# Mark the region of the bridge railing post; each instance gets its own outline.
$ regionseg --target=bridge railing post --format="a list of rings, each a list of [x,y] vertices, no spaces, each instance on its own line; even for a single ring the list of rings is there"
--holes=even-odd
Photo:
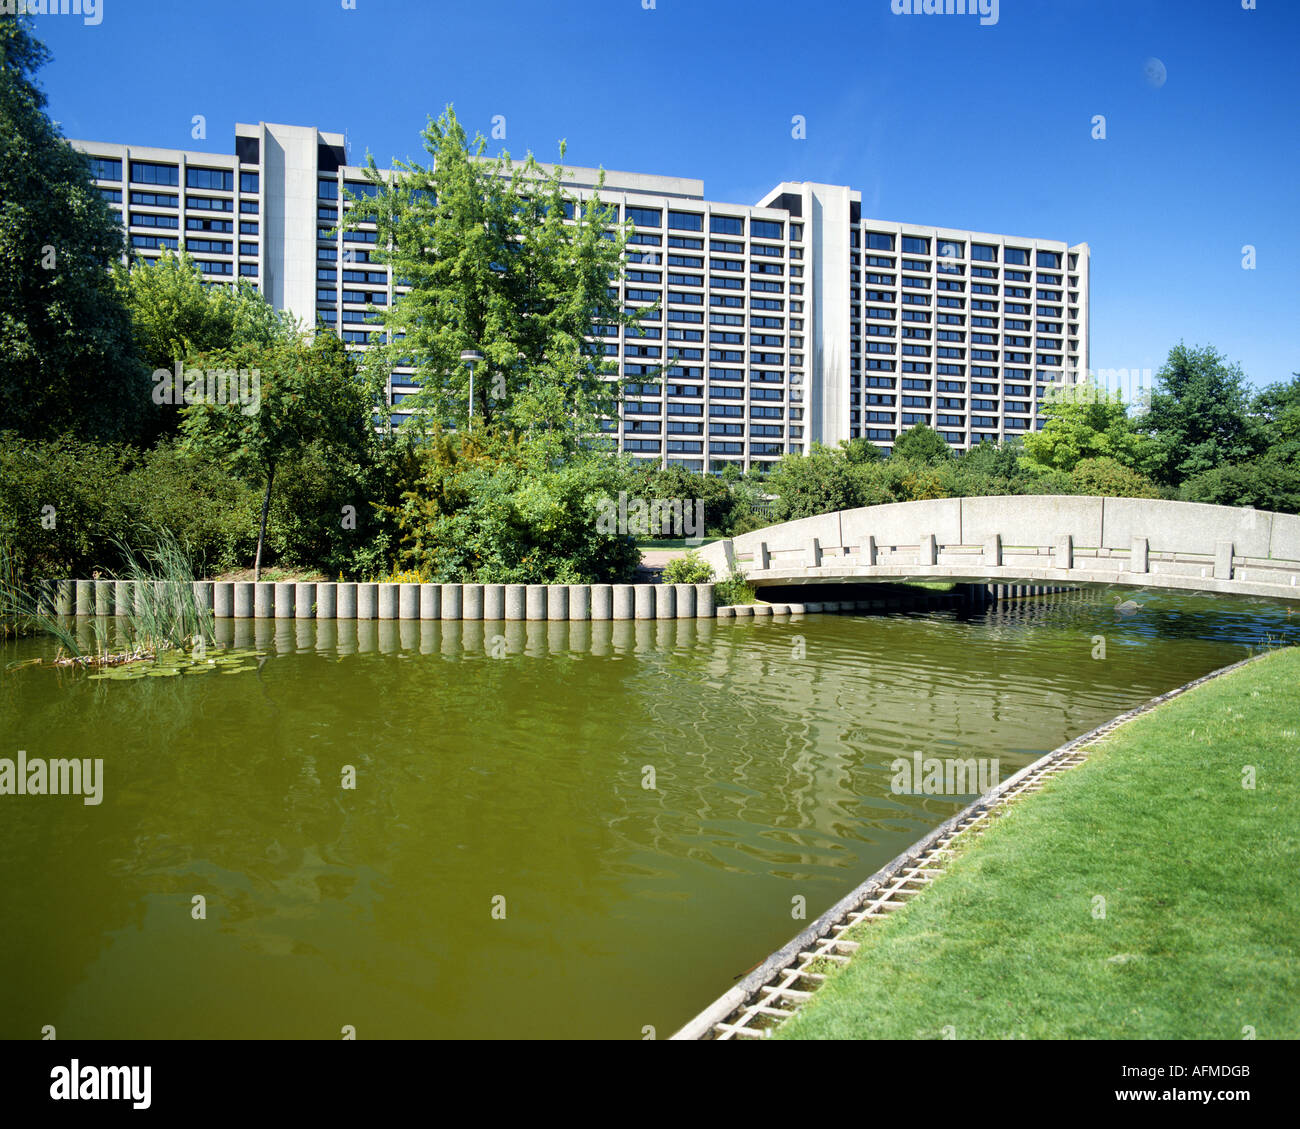
[[[931,533],[922,537],[919,546],[919,557],[918,564],[926,566],[934,566],[937,562],[937,547],[935,535]]]
[[[757,569],[761,571],[767,571],[770,567],[770,556],[769,545],[765,540],[758,543],[754,563]]]
[[[1073,535],[1066,534],[1058,537],[1056,541],[1055,558],[1055,567],[1059,569],[1068,570],[1073,568]]]
[[[819,539],[815,537],[811,539],[810,550],[810,567],[814,568],[818,568],[822,567],[822,547]]]
[[[1133,537],[1130,555],[1129,571],[1138,574],[1145,574],[1149,572],[1149,539],[1145,538]]]
[[[1230,580],[1233,578],[1233,565],[1234,543],[1229,541],[1217,541],[1216,545],[1214,571],[1214,579]]]
[[[995,534],[985,542],[983,557],[985,565],[992,567],[1000,567],[1002,563],[1002,540],[1000,534]]]

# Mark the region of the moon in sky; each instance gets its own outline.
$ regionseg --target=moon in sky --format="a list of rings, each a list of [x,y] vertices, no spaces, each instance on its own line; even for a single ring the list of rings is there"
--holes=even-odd
[[[1147,83],[1154,88],[1161,88],[1167,82],[1167,70],[1165,65],[1159,58],[1151,57],[1144,64],[1144,73]]]

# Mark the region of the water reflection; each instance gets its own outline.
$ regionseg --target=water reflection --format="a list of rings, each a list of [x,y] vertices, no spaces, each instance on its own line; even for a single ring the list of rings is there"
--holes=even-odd
[[[1300,624],[1267,603],[1151,595],[1135,617],[1118,617],[1106,592],[1009,602],[975,612],[599,623],[220,621],[219,645],[265,652],[255,671],[93,683],[77,672],[27,667],[0,677],[1,755],[100,755],[106,760],[105,804],[93,810],[58,798],[0,798],[5,923],[0,960],[25,974],[0,979],[0,1035],[27,1037],[52,1022],[62,1037],[335,1037],[344,1022],[365,1036],[583,1035],[637,1037],[647,1022],[666,1034],[794,932],[790,898],[805,896],[812,917],[968,799],[890,794],[888,762],[898,755],[998,756],[1004,777],[1045,750],[1154,695],[1243,656],[1266,640],[1294,641]],[[5,662],[54,651],[48,640],[5,644]],[[207,899],[207,920],[192,918],[194,896]],[[506,919],[490,916],[493,897],[506,898]],[[1106,659],[1093,659],[1097,636],[1106,639]]]

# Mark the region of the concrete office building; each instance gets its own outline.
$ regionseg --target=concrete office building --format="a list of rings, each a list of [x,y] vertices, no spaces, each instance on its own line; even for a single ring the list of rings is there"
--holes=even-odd
[[[861,216],[861,193],[844,186],[783,182],[754,206],[706,201],[702,181],[608,171],[600,198],[636,225],[623,282],[627,307],[661,306],[640,334],[625,332],[601,339],[629,385],[617,432],[621,448],[636,458],[698,470],[762,467],[813,444],[861,437],[888,449],[897,435],[918,422],[933,426],[956,448],[1019,435],[1039,426],[1037,403],[1052,384],[1080,379],[1088,373],[1089,250],[1087,245],[878,220]],[[348,164],[344,136],[305,127],[237,124],[234,155],[226,155],[73,140],[91,159],[100,189],[122,217],[130,254],[150,258],[183,243],[211,281],[249,278],[276,307],[335,328],[352,347],[365,347],[369,306],[390,306],[396,292],[388,269],[373,260],[374,225],[343,234],[336,231],[346,189],[366,190],[362,168]],[[579,198],[593,194],[597,170],[566,168],[566,184]],[[396,410],[413,390],[410,372],[397,369],[388,391]]]

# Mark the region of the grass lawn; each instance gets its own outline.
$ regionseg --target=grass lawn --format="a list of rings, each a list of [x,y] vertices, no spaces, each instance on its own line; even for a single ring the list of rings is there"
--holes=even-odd
[[[1009,807],[984,834],[957,856],[929,890],[878,923],[852,931],[861,948],[796,1015],[773,1032],[779,1038],[943,1038],[996,1038],[1241,1039],[1247,1026],[1262,1040],[1300,1037],[1300,656],[1300,649],[1287,649],[1203,686],[1126,725],[1090,751],[1089,760]],[[1256,770],[1255,790],[1243,788],[1243,766]]]
[[[643,550],[685,550],[695,548],[697,549],[721,539],[717,537],[705,537],[700,540],[698,544],[690,545],[684,538],[678,539],[636,539],[637,548]]]

